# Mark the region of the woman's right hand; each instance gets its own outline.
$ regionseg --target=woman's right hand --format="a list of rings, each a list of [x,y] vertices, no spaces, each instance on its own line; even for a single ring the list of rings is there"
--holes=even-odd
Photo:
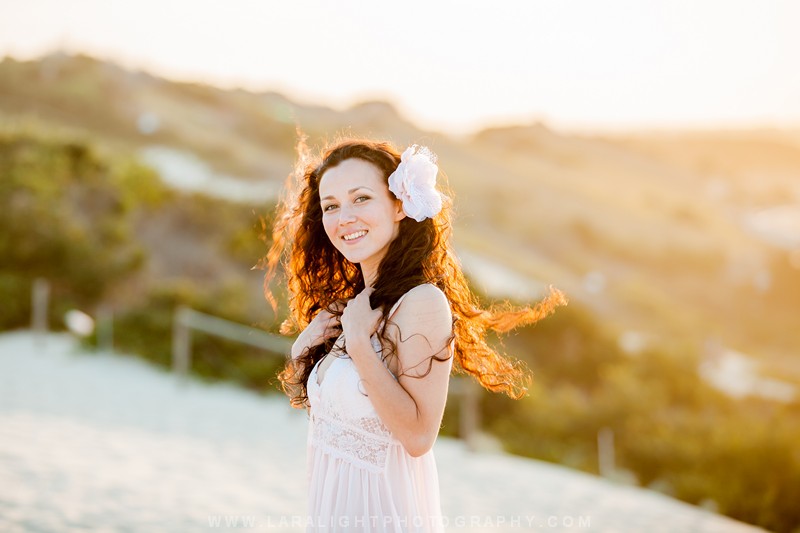
[[[337,315],[332,313],[326,309],[322,309],[299,335],[292,348],[292,358],[299,356],[307,347],[311,347],[323,343],[327,338],[337,336],[341,333],[340,320],[341,315]],[[337,299],[330,307],[340,312],[343,310],[347,303]]]

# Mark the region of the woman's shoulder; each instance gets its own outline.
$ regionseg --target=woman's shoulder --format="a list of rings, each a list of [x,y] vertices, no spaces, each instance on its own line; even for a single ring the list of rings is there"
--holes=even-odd
[[[429,282],[415,286],[402,295],[395,306],[399,313],[406,314],[412,313],[416,316],[423,315],[429,315],[433,313],[441,314],[450,310],[450,304],[443,290],[434,284]]]
[[[407,291],[406,295],[414,294],[416,298],[446,298],[444,291],[434,284],[435,283],[428,282],[418,285]]]

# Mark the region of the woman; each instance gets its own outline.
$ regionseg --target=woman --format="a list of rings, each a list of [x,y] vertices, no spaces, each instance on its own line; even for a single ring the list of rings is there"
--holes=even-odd
[[[277,309],[269,284],[282,258],[289,289],[290,318],[280,327],[283,334],[302,329],[280,379],[294,406],[309,408],[310,424],[308,445],[309,531],[440,531],[442,522],[437,473],[432,449],[443,416],[452,366],[475,377],[485,388],[518,397],[525,393],[528,376],[518,363],[495,352],[483,339],[488,327],[502,333],[522,324],[536,322],[566,300],[555,290],[535,308],[482,310],[469,288],[450,244],[450,197],[436,188],[437,158],[427,149],[414,145],[401,154],[389,143],[347,138],[328,147],[319,160],[311,161],[301,140],[299,162],[273,227],[273,244],[266,258],[265,295]]]

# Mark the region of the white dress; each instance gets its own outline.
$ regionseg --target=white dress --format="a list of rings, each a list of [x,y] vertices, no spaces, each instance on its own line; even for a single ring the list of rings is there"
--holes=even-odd
[[[307,390],[310,407],[310,418],[308,444],[308,474],[309,494],[307,531],[344,532],[443,532],[437,469],[432,449],[420,457],[412,457],[381,421],[364,389],[352,359],[340,354],[328,355],[334,358],[322,375],[322,384],[318,383],[318,363],[310,374]],[[378,358],[382,349],[375,333],[370,338]],[[389,312],[390,317],[406,295],[402,295]],[[451,356],[447,364],[453,365]]]

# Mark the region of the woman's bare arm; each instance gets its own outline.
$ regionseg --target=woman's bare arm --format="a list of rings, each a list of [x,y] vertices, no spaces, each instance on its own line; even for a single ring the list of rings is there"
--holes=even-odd
[[[452,316],[448,300],[442,291],[433,285],[428,284],[413,288],[403,300],[393,317],[401,333],[392,335],[392,340],[396,343],[401,375],[395,380],[373,349],[369,337],[362,333],[347,339],[347,351],[356,366],[367,393],[381,420],[412,456],[419,456],[431,449],[438,434],[445,406],[451,366],[449,362],[429,361],[429,356],[436,354],[439,359],[452,356],[448,342],[452,332]],[[394,332],[395,328],[389,326],[386,333]]]

